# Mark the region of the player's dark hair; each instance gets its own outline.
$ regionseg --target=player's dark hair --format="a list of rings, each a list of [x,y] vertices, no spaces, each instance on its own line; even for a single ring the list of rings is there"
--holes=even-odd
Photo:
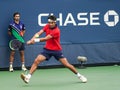
[[[54,21],[56,21],[56,17],[54,15],[50,15],[49,17],[48,15],[48,19],[50,19]]]
[[[20,15],[20,13],[19,12],[15,12],[13,15],[14,18],[16,15]]]

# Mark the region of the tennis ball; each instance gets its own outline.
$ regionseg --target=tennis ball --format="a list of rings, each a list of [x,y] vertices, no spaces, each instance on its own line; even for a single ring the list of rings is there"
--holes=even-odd
[[[34,36],[37,38],[40,36],[37,34]]]

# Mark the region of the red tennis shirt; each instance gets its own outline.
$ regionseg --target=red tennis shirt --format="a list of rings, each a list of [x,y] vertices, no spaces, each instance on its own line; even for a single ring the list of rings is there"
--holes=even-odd
[[[46,36],[49,35],[53,36],[52,37],[52,38],[46,41],[46,45],[44,46],[46,49],[53,50],[62,50],[62,48],[60,44],[60,30],[56,25],[56,27],[51,29],[49,25],[50,24],[46,24],[43,28],[43,29],[46,34]]]

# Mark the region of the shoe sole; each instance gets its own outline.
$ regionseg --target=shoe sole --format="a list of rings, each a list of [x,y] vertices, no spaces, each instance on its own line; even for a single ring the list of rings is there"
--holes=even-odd
[[[87,83],[87,80],[83,81],[81,79],[82,83]]]
[[[25,77],[23,73],[21,75],[21,79],[27,84],[29,83],[25,81]]]
[[[87,83],[87,81],[82,81],[82,83]]]

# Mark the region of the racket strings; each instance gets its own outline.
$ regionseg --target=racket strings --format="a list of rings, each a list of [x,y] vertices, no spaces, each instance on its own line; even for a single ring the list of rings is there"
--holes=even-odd
[[[11,46],[15,49],[19,49],[21,46],[22,45],[20,41],[16,40],[14,40],[11,44]]]

